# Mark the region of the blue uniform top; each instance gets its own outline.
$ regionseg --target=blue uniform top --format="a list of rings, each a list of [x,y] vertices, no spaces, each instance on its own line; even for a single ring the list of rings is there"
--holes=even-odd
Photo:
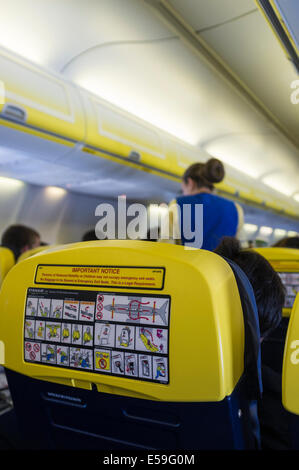
[[[213,251],[218,245],[222,237],[227,236],[235,236],[237,232],[239,219],[237,207],[236,207],[235,203],[220,196],[208,193],[201,193],[193,195],[178,197],[176,201],[180,208],[179,221],[182,244],[187,245],[194,246],[195,237],[188,239],[185,238],[186,232],[186,227],[184,232],[184,218],[190,209],[183,211],[183,207],[190,204],[191,212],[191,227],[188,228],[193,232],[195,231],[195,208],[196,204],[203,204],[203,228],[202,226],[203,241],[202,246],[198,246],[198,247],[206,250]],[[185,221],[185,228],[186,226],[186,219]]]

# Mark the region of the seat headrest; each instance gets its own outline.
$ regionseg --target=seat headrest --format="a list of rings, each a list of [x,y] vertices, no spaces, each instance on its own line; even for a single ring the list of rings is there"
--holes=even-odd
[[[9,271],[13,266],[15,264],[15,260],[13,252],[9,249],[5,247],[0,247],[0,286],[1,286],[4,279]]]
[[[138,241],[108,241],[104,240],[71,244],[39,253],[17,264],[7,277],[3,290],[0,294],[0,362],[7,368],[32,377],[79,387],[91,388],[93,383],[103,392],[160,400],[196,402],[221,401],[232,393],[244,372],[244,322],[239,290],[234,273],[226,261],[214,253],[202,250],[187,250],[180,246]]]
[[[291,314],[288,327],[283,360],[282,387],[282,401],[285,408],[289,411],[299,416],[299,396],[298,392],[299,374],[299,296],[297,294]]]

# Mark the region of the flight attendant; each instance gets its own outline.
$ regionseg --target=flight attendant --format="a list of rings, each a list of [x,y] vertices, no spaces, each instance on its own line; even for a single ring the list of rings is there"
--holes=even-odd
[[[182,189],[183,195],[170,203],[169,208],[169,231],[171,240],[160,239],[163,241],[168,241],[193,247],[213,251],[218,245],[223,236],[236,236],[243,224],[243,210],[239,205],[232,201],[218,195],[214,191],[214,183],[219,183],[224,179],[225,173],[224,167],[221,161],[212,157],[205,163],[196,163],[187,168],[182,179]]]

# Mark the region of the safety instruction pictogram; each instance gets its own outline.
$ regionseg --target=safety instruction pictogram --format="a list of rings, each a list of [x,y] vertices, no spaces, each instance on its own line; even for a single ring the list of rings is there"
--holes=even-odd
[[[170,297],[165,295],[156,296],[144,294],[134,295],[127,293],[53,289],[41,289],[29,288],[25,306],[24,333],[24,361],[34,363],[96,373],[100,373],[165,384],[169,384],[169,336],[170,314]]]

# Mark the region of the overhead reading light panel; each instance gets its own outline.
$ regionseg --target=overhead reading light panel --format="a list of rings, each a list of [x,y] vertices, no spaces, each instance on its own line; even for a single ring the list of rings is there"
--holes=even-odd
[[[296,0],[255,0],[263,12],[286,52],[288,57],[293,63],[298,73],[299,73],[299,2]]]

